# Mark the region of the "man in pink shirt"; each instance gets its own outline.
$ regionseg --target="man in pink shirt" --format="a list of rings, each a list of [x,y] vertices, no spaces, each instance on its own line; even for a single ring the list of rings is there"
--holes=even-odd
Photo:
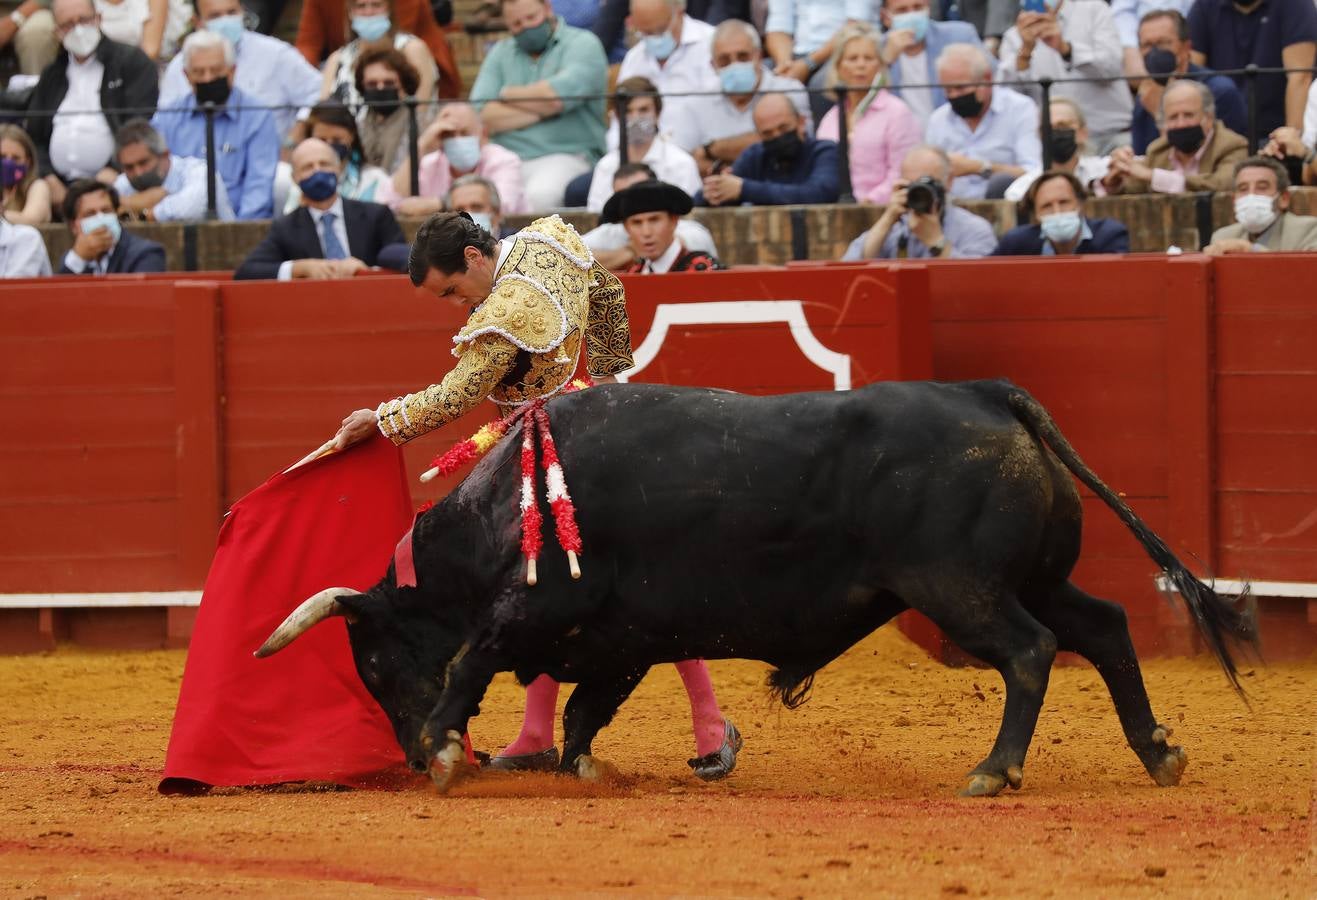
[[[522,188],[521,160],[511,151],[487,140],[480,117],[468,103],[453,103],[445,106],[433,122],[418,139],[418,149],[421,156],[418,171],[418,195],[410,194],[410,161],[404,161],[388,182],[381,186],[377,198],[402,216],[425,216],[443,210],[443,199],[457,177],[474,174],[490,180],[497,188],[505,215],[529,212]]]

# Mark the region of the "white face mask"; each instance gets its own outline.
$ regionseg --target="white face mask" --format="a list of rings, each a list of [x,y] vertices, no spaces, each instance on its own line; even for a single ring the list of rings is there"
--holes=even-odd
[[[62,41],[63,47],[72,55],[77,58],[84,58],[90,56],[98,46],[102,36],[98,24],[79,24],[70,30],[64,37]]]
[[[1276,198],[1267,195],[1249,194],[1235,198],[1234,207],[1236,220],[1251,234],[1259,234],[1267,229],[1277,219]]]

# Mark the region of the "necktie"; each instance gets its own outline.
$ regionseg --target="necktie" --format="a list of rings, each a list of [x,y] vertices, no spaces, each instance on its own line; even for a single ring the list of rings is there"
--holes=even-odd
[[[325,258],[329,260],[339,260],[347,258],[347,254],[334,230],[333,225],[336,215],[332,212],[325,212],[321,218],[321,225],[324,253]]]

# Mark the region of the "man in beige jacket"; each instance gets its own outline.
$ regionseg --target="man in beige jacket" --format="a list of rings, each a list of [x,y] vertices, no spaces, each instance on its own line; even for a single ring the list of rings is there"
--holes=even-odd
[[[1210,255],[1250,252],[1317,251],[1317,217],[1295,215],[1289,212],[1289,180],[1285,167],[1269,157],[1254,156],[1240,161],[1234,168],[1235,213],[1236,223],[1217,230],[1212,236],[1211,242],[1203,251]]]

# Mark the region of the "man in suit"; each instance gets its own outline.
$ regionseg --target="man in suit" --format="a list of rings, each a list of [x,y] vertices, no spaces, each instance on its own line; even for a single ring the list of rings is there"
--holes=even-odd
[[[265,239],[252,251],[235,272],[235,279],[324,279],[349,277],[361,269],[373,266],[404,270],[409,249],[398,223],[386,205],[345,199],[338,194],[338,179],[343,165],[334,149],[325,142],[311,137],[298,145],[292,156],[293,177],[303,194],[300,208],[274,221]]]
[[[74,237],[74,245],[64,256],[57,274],[90,274],[160,272],[165,271],[165,252],[160,244],[121,230],[118,216],[119,202],[117,191],[112,187],[91,179],[81,179],[68,186],[63,209],[64,217]]]
[[[1289,178],[1284,166],[1270,157],[1254,156],[1243,160],[1234,167],[1236,223],[1217,230],[1204,251],[1210,255],[1251,252],[1317,251],[1317,217],[1301,216],[1290,213]]]
[[[1019,226],[1006,233],[991,255],[1023,255],[1052,256],[1081,254],[1126,253],[1130,250],[1127,226],[1113,219],[1087,218],[1084,214],[1085,189],[1072,173],[1049,169],[1031,185],[1024,200],[1025,207],[1036,224]]]
[[[968,43],[983,47],[975,26],[963,21],[935,21],[930,18],[929,0],[883,0],[879,16],[887,34],[882,55],[888,69],[889,86],[913,111],[922,124],[926,126],[933,111],[948,100],[939,84],[936,61],[948,45]],[[902,83],[934,85],[929,88],[902,89]]]

